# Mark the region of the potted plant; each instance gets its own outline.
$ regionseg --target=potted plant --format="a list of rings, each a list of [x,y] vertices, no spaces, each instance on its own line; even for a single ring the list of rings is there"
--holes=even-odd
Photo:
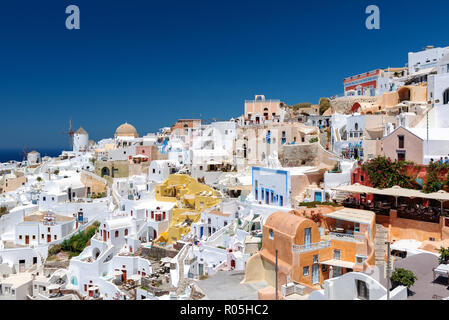
[[[416,275],[411,271],[406,269],[400,268],[394,270],[392,275],[390,279],[392,283],[392,287],[394,288],[398,286],[398,285],[402,285],[407,287],[407,293],[409,296],[410,292],[410,287],[414,285],[414,284],[417,279]]]
[[[448,248],[440,247],[438,250],[439,254],[440,252],[439,263],[442,264],[447,264],[449,260],[449,246]]]

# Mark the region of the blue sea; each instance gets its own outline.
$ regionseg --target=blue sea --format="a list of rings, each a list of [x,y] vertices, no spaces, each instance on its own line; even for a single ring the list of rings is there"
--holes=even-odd
[[[23,161],[24,159],[24,153],[22,149],[0,149],[0,162],[7,162],[13,160],[19,161]],[[41,157],[48,156],[52,157],[56,157],[60,155],[63,150],[63,148],[57,149],[44,149],[34,148],[36,149],[32,149],[28,150],[29,152],[34,150],[38,151],[41,155]]]

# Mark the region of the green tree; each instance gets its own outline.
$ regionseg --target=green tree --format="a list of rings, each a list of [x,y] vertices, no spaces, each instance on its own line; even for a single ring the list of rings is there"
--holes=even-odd
[[[414,285],[415,281],[419,279],[415,275],[412,271],[406,269],[400,268],[394,270],[392,275],[390,279],[391,279],[392,282],[405,286],[409,289],[410,289],[410,287]]]

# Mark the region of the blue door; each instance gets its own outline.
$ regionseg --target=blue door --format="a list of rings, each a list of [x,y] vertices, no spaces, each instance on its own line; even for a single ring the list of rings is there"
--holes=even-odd
[[[320,192],[315,192],[315,201],[318,202],[322,202],[322,193]]]
[[[204,228],[202,225],[200,228],[200,239],[201,239],[204,233]]]

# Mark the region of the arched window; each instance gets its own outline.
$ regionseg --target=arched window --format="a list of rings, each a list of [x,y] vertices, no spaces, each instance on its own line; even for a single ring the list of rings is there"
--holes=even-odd
[[[443,95],[443,104],[449,104],[449,88],[447,89],[446,90]]]
[[[118,238],[119,236],[119,231],[117,231],[119,230],[115,231],[115,238]]]
[[[358,131],[358,123],[355,123],[355,131]]]
[[[128,236],[128,229],[125,229],[125,236]]]

